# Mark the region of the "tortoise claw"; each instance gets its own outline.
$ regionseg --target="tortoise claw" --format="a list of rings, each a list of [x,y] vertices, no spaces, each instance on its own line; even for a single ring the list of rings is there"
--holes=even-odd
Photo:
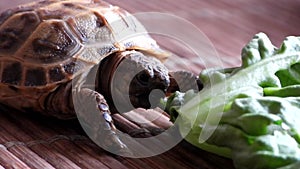
[[[127,145],[122,142],[117,134],[113,132],[106,136],[102,143],[102,146],[109,152],[122,156],[128,157],[133,155],[132,151],[127,147]],[[102,139],[104,138],[100,138],[98,139]]]
[[[103,148],[109,152],[120,155],[122,154],[127,155],[131,154],[130,150],[127,147],[121,140],[118,135],[117,130],[112,119],[108,104],[102,95],[97,92],[87,88],[82,88],[74,99],[78,109],[76,109],[77,116],[80,122],[84,128],[87,135],[96,143]]]
[[[105,121],[102,125],[98,132],[96,132],[97,134],[97,139],[106,150],[122,156],[132,156],[133,153],[130,150],[127,146],[127,145],[122,142],[117,133],[117,129],[115,127],[113,123],[112,118],[109,113],[105,112],[103,114],[103,119],[104,117]]]

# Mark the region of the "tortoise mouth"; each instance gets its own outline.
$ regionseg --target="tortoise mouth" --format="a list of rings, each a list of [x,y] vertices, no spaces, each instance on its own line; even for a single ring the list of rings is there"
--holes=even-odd
[[[148,109],[158,107],[160,103],[160,99],[164,97],[165,95],[165,91],[166,90],[157,88],[158,89],[155,89],[142,92],[144,93],[140,93],[130,94],[129,97],[131,102],[134,107],[136,108],[140,107]]]
[[[164,76],[161,72],[157,71],[150,73],[146,70],[144,70],[137,74],[131,82],[130,85],[129,90],[129,94],[130,100],[132,104],[135,108],[139,107],[148,108],[146,109],[157,107],[159,103],[161,98],[165,97],[165,95],[166,91],[170,84],[170,81],[168,76]]]
[[[153,91],[154,94],[151,94],[152,92],[146,94],[134,95],[130,95],[130,100],[132,104],[135,108],[141,107],[147,109],[158,107],[160,103],[160,99],[164,97],[165,96],[163,91],[159,89],[156,89],[154,93]],[[159,90],[161,92],[156,92]]]

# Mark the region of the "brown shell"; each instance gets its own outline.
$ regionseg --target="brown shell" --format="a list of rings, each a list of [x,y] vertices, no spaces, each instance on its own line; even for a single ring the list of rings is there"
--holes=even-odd
[[[155,56],[162,56],[158,58],[162,60],[166,53],[159,48],[154,40],[147,34],[131,36],[140,32],[145,32],[143,26],[131,15],[125,11],[100,0],[46,0],[25,5],[14,9],[8,10],[0,15],[0,84],[20,89],[31,88],[52,88],[58,84],[68,81],[77,75],[89,69],[94,65],[99,63],[105,57],[117,51],[132,49],[139,50],[151,53]],[[131,38],[126,38],[129,34]]]

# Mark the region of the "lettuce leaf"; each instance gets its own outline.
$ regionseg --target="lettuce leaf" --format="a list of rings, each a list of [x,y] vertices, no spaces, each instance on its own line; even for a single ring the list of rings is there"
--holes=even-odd
[[[264,33],[259,33],[242,49],[242,64],[240,67],[227,69],[207,69],[201,72],[199,76],[205,87],[198,93],[193,93],[190,91],[187,93],[177,93],[167,99],[166,111],[170,112],[174,122],[179,128],[182,136],[190,143],[202,149],[233,159],[236,168],[241,169],[270,169],[283,167],[282,169],[292,168],[299,165],[300,161],[300,78],[300,38],[292,36],[286,38],[280,48],[275,47]]]

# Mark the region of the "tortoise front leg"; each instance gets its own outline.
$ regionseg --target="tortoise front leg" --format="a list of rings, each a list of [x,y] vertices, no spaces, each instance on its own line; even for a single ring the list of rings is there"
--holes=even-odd
[[[131,153],[130,152],[126,145],[120,140],[117,134],[117,131],[112,119],[108,104],[103,96],[99,93],[95,91],[88,88],[83,88],[79,90],[74,90],[73,93],[74,108],[76,112],[77,116],[84,128],[87,133],[97,144],[102,144],[99,146],[103,147],[107,150],[112,150],[113,152],[117,152],[123,154]]]

